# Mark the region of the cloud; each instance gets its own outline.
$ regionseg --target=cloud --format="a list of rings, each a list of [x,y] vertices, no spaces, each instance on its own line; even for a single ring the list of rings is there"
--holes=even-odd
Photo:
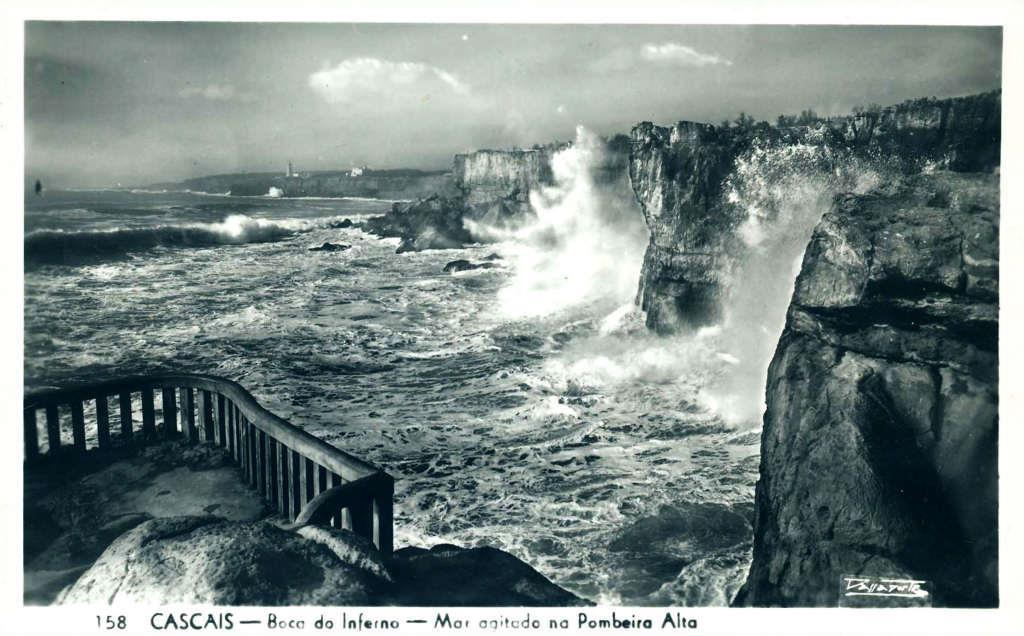
[[[600,72],[629,70],[643,64],[653,64],[662,66],[691,67],[698,68],[717,65],[732,66],[733,63],[717,54],[703,53],[689,46],[673,42],[647,43],[638,48],[630,47],[617,48],[595,61],[591,68]]]
[[[329,103],[345,103],[355,101],[368,95],[381,94],[410,93],[424,100],[445,94],[469,95],[471,89],[454,74],[443,69],[418,62],[397,62],[365,57],[347,59],[332,68],[328,68],[312,73],[308,80],[309,86]]]
[[[199,97],[213,101],[227,101],[235,99],[245,102],[250,102],[255,100],[255,95],[248,92],[238,92],[232,84],[210,84],[206,86],[189,86],[179,91],[179,96],[183,98],[190,98]]]
[[[641,51],[641,55],[645,60],[658,63],[670,63],[674,65],[701,67],[722,64],[726,66],[731,66],[732,62],[715,54],[708,54],[699,52],[691,47],[672,42],[668,42],[660,44],[649,43],[644,45]]]

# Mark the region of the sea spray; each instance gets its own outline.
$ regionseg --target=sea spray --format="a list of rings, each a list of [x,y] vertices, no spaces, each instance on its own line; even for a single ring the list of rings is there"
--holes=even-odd
[[[604,140],[582,127],[577,127],[575,143],[552,156],[553,185],[530,191],[530,201],[537,218],[523,228],[503,234],[508,241],[505,252],[513,270],[512,277],[498,294],[499,311],[507,317],[520,318],[544,316],[596,302],[609,309],[622,305],[634,296],[647,238],[646,227],[624,179],[608,184],[595,181],[595,171],[606,158]]]
[[[873,164],[826,145],[799,144],[779,146],[759,143],[737,159],[732,172],[724,184],[724,194],[728,202],[740,208],[744,219],[737,230],[739,241],[732,247],[733,265],[727,275],[727,292],[723,300],[723,317],[716,347],[719,359],[728,363],[716,383],[708,386],[704,393],[708,404],[730,422],[757,425],[764,408],[764,394],[768,366],[784,325],[786,312],[806,246],[816,225],[838,192],[865,192],[878,185],[886,168],[877,162]]]

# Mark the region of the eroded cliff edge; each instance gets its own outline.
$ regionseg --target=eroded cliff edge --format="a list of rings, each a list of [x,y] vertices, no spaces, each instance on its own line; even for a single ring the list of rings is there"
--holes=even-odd
[[[998,477],[997,473],[998,383],[998,175],[939,172],[916,176],[863,196],[840,196],[819,223],[804,257],[783,334],[769,371],[756,508],[753,564],[737,603],[749,605],[836,605],[841,574],[923,579],[933,584],[936,606],[993,606],[998,604]]]
[[[722,317],[724,295],[736,264],[746,249],[741,232],[749,213],[749,203],[735,199],[733,182],[743,177],[736,167],[753,154],[780,148],[799,148],[792,160],[803,162],[799,169],[809,172],[816,170],[834,180],[833,188],[844,191],[842,165],[856,159],[888,173],[914,174],[922,170],[945,169],[961,172],[989,170],[999,163],[1001,93],[997,91],[959,98],[914,100],[886,108],[872,108],[844,117],[781,120],[777,126],[749,121],[728,127],[683,121],[669,128],[643,122],[632,128],[628,175],[650,231],[650,243],[645,255],[637,301],[646,312],[648,327],[664,334],[718,323]],[[766,208],[766,216],[779,212]]]

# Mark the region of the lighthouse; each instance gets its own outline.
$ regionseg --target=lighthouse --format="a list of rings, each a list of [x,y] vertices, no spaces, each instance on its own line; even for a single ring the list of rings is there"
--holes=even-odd
[[[287,168],[286,177],[291,177],[296,176],[293,167],[293,163],[289,159]]]

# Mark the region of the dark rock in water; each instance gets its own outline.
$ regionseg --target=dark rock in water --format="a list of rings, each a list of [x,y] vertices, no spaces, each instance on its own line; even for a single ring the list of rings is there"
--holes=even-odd
[[[836,605],[841,575],[869,575],[930,581],[935,606],[998,606],[998,518],[997,439],[998,417],[998,177],[991,174],[937,173],[913,177],[895,192],[840,197],[818,225],[805,255],[782,336],[769,371],[756,508],[753,561],[747,583],[735,602],[747,605]]]
[[[785,121],[778,127],[761,124],[722,127],[683,121],[668,129],[644,121],[633,128],[629,167],[630,180],[650,231],[650,242],[645,255],[637,301],[646,312],[648,327],[664,333],[716,323],[721,316],[721,300],[737,257],[747,249],[738,233],[747,212],[726,195],[724,186],[738,159],[752,149],[799,145],[825,149],[819,168],[829,174],[839,156],[860,157],[898,173],[913,174],[925,168],[976,172],[992,170],[999,162],[1001,94],[997,91],[963,98],[914,100],[888,108],[799,124]]]
[[[395,553],[390,566],[396,582],[394,603],[405,606],[581,606],[589,603],[554,584],[535,570],[510,554],[490,547],[466,548],[445,544],[427,551],[415,550],[402,550]]]
[[[309,251],[320,251],[331,252],[342,251],[350,249],[352,245],[337,244],[329,242],[324,242],[321,246],[317,247],[309,248]]]
[[[501,256],[499,254],[495,253],[491,253],[483,259],[486,261],[492,261],[503,260]]]
[[[445,249],[456,248],[472,241],[472,237],[463,225],[464,206],[461,199],[435,195],[412,203],[395,203],[390,211],[384,216],[370,218],[362,225],[365,231],[387,238],[394,237],[403,239],[396,253],[434,249]]]
[[[623,563],[621,575],[628,583],[627,587],[634,598],[641,598],[658,590],[661,586],[674,580],[682,568],[696,560],[715,554],[728,554],[740,548],[749,548],[751,529],[750,520],[740,511],[724,504],[683,502],[672,506],[664,506],[654,515],[642,518],[618,532],[608,545],[609,551],[622,556]]]
[[[347,218],[340,222],[330,224],[329,227],[333,229],[344,229],[353,227],[354,223],[348,218]]]
[[[473,263],[464,259],[459,259],[446,264],[443,271],[447,273],[450,273],[480,269],[488,269],[496,266],[492,263],[488,262],[484,263]]]

